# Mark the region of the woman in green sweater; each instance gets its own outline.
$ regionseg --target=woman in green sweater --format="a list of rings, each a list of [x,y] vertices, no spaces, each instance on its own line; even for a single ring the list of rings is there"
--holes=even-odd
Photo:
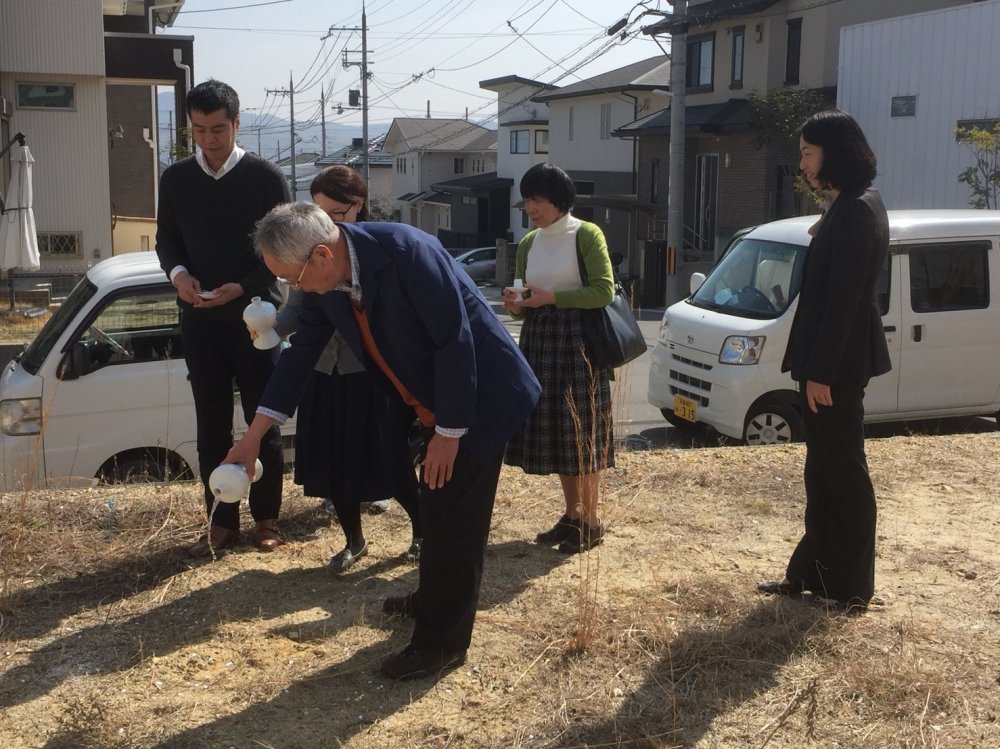
[[[519,344],[542,387],[541,399],[520,433],[509,442],[505,461],[532,474],[559,474],[565,499],[565,511],[554,527],[537,535],[538,543],[557,546],[564,553],[585,552],[602,541],[605,530],[598,511],[600,471],[614,464],[610,379],[611,369],[591,367],[584,351],[580,320],[584,310],[604,307],[612,300],[614,291],[613,274],[605,237],[599,227],[570,215],[576,194],[571,178],[557,166],[547,163],[530,168],[519,183],[525,209],[536,228],[522,239],[517,250],[515,277],[522,280],[530,294],[521,300],[512,290],[504,290],[504,307],[515,317],[524,318]]]

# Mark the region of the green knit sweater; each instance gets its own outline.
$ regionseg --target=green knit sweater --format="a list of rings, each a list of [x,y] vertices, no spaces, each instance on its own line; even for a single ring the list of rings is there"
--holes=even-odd
[[[613,273],[605,237],[599,226],[582,220],[577,235],[577,242],[588,278],[586,285],[576,289],[555,291],[557,308],[599,308],[609,305],[614,295],[614,286]],[[527,262],[527,257],[538,229],[534,229],[523,237],[518,246],[515,267],[515,278],[524,278]]]

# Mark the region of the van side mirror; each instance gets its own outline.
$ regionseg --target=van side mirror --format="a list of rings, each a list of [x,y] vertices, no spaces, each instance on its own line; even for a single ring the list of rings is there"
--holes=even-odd
[[[692,295],[696,293],[706,279],[706,274],[699,272],[697,272],[692,274],[690,281],[690,294]]]

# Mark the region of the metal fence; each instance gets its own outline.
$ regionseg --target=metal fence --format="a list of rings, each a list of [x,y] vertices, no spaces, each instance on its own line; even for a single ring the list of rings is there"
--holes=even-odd
[[[9,271],[0,274],[0,346],[20,346],[30,342],[78,282],[85,276],[85,272],[78,270],[47,269],[39,272]]]

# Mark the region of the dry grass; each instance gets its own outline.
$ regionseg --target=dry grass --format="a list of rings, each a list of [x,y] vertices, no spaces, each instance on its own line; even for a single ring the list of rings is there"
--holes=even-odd
[[[378,661],[407,641],[408,624],[381,618],[378,600],[414,586],[416,570],[395,557],[409,541],[402,511],[364,520],[373,552],[341,578],[326,572],[325,563],[341,544],[340,530],[288,484],[283,528],[290,543],[269,556],[244,547],[208,564],[190,565],[182,551],[201,532],[200,491],[193,484],[42,492],[0,496],[0,715],[5,747],[384,747],[493,749],[503,747],[756,747],[997,748],[1000,744],[1000,575],[995,546],[1000,526],[1000,439],[990,434],[869,441],[869,455],[881,505],[877,591],[887,602],[860,619],[831,617],[797,602],[759,598],[753,581],[780,573],[801,528],[801,447],[730,448],[619,453],[618,468],[607,473],[604,506],[612,535],[596,552],[570,559],[526,541],[558,515],[563,498],[557,481],[503,470],[476,632],[467,664],[436,682],[389,683],[377,676]]]

